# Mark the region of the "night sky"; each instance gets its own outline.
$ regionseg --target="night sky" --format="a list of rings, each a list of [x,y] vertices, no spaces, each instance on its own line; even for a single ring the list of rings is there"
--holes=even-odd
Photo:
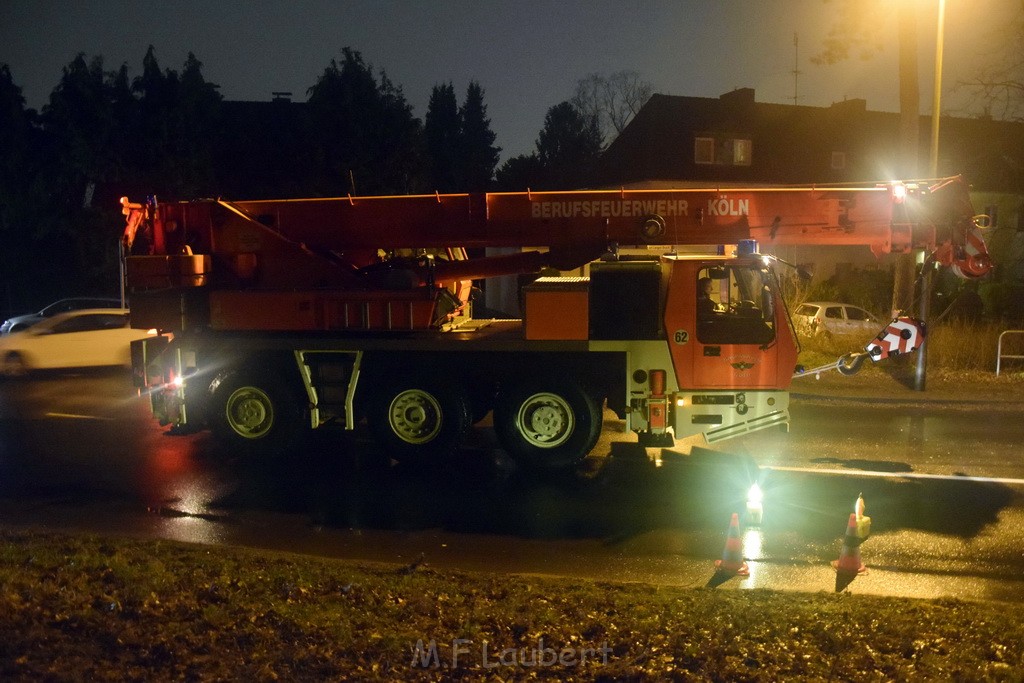
[[[8,64],[30,107],[40,109],[61,77],[61,69],[79,53],[103,56],[105,69],[115,70],[126,62],[132,78],[140,74],[146,48],[152,43],[161,68],[180,70],[190,50],[204,65],[203,74],[230,100],[270,100],[272,91],[288,91],[301,102],[324,68],[348,46],[361,52],[364,60],[400,86],[418,117],[423,118],[432,86],[451,80],[461,104],[469,80],[479,81],[503,158],[531,152],[548,108],[571,97],[577,80],[589,74],[635,70],[661,94],[715,97],[738,87],[755,87],[758,102],[793,103],[795,67],[801,71],[797,86],[798,104],[824,106],[849,98],[866,98],[869,110],[898,111],[897,53],[895,13],[877,26],[884,52],[867,61],[856,58],[837,66],[815,66],[808,58],[819,50],[842,0],[431,0],[315,0],[160,0],[0,0],[0,62]],[[967,79],[1004,44],[998,31],[1022,11],[1020,0],[947,0],[942,111],[959,115],[973,114],[966,91],[953,89],[958,80]],[[923,0],[919,25],[922,114],[931,110],[938,0]],[[795,66],[794,33],[799,34],[799,65]]]

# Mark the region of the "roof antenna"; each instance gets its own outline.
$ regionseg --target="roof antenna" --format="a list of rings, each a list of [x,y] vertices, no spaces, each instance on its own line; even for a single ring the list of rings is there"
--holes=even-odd
[[[794,33],[793,39],[794,53],[794,68],[791,72],[794,78],[794,94],[792,98],[794,105],[798,105],[798,82],[799,76],[802,72],[798,68],[799,64],[798,49],[798,34]]]

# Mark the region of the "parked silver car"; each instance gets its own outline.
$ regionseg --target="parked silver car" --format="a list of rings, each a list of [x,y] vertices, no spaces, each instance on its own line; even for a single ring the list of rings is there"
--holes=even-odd
[[[119,308],[123,305],[120,299],[96,297],[74,297],[57,300],[37,312],[16,316],[5,320],[0,327],[0,336],[23,330],[42,320],[64,312],[90,308]]]
[[[828,301],[811,301],[800,304],[793,315],[794,323],[798,332],[810,336],[825,334],[842,335],[874,336],[884,327],[885,322],[861,307],[845,303]]]

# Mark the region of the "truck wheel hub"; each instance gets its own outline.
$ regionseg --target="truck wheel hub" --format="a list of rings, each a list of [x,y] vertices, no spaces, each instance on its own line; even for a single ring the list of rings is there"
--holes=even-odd
[[[575,425],[572,409],[561,396],[547,393],[533,395],[524,402],[520,411],[518,423],[521,432],[532,445],[544,448],[552,448],[562,444],[571,436]]]
[[[564,421],[563,417],[558,411],[551,407],[546,406],[536,409],[531,416],[531,426],[538,434],[551,435],[556,435],[563,429]]]
[[[248,399],[239,407],[238,414],[239,421],[243,424],[250,426],[258,425],[266,419],[267,412],[264,406],[258,400]]]
[[[226,413],[229,424],[235,432],[248,438],[257,438],[265,434],[273,423],[273,407],[269,396],[261,390],[254,387],[239,388],[229,397],[226,407]]]
[[[392,401],[389,412],[389,422],[395,434],[405,442],[413,444],[427,443],[436,437],[440,431],[442,422],[441,418],[442,412],[437,399],[429,393],[418,390],[410,390],[401,393]]]

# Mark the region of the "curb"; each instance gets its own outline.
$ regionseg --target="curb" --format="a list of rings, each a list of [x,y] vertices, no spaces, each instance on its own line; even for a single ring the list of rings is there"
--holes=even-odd
[[[982,408],[986,407],[999,410],[1024,410],[1024,400],[1018,399],[960,399],[923,396],[915,397],[871,396],[832,395],[828,394],[791,392],[790,396],[792,400],[815,402],[842,403],[848,404],[857,403],[866,403],[886,405],[931,405],[952,408],[963,407]]]

